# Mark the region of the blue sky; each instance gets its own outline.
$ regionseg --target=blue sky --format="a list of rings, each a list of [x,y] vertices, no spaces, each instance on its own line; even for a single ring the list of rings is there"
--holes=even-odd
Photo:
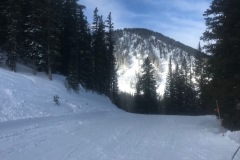
[[[205,10],[210,7],[211,0],[79,0],[79,3],[86,6],[85,14],[87,17],[89,22],[91,23],[93,16],[93,10],[97,7],[99,11],[99,15],[103,15],[105,20],[107,16],[111,11],[115,30],[116,29],[131,28],[146,28],[158,32],[192,47],[197,48],[200,37],[205,30],[206,27],[204,17],[202,16]]]

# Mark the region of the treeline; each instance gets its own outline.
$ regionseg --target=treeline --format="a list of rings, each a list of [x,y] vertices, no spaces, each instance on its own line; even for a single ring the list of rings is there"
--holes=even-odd
[[[88,90],[93,90],[99,93],[109,96],[112,100],[116,99],[117,91],[118,93],[115,65],[113,31],[114,29],[111,14],[110,12],[106,21],[102,16],[98,15],[97,7],[94,11],[93,23],[89,24],[84,13],[85,6],[78,3],[77,0],[1,0],[0,5],[0,45],[1,53],[5,53],[5,63],[12,71],[17,72],[16,63],[19,62],[24,63],[31,67],[35,75],[39,71],[45,71],[51,81],[52,79],[52,73],[59,73],[68,77],[65,84],[68,89],[78,92],[80,84]]]
[[[187,64],[186,58],[184,58],[181,65],[176,64],[173,68],[172,57],[170,57],[169,61],[167,78],[166,83],[165,90],[163,98],[163,103],[165,107],[165,113],[169,114],[180,115],[200,115],[209,114],[213,113],[213,107],[209,108],[207,99],[203,97],[208,97],[207,92],[203,89],[208,83],[208,76],[206,72],[207,63],[206,58],[201,57],[196,57],[195,61]],[[201,48],[199,44],[199,55],[201,52]]]
[[[158,95],[156,89],[157,91],[156,78],[156,71],[153,66],[151,60],[147,57],[141,67],[141,71],[139,74],[136,86],[136,93],[133,95],[125,93],[121,93],[119,96],[120,100],[120,106],[125,110],[130,112],[139,113],[156,114],[179,115],[200,115],[213,114],[214,109],[214,105],[209,104],[210,100],[209,90],[205,88],[209,83],[208,75],[207,70],[207,57],[196,57],[192,63],[190,57],[187,57],[190,59],[190,63],[187,63],[186,57],[183,57],[183,60],[181,64],[175,63],[172,62],[172,58],[170,55],[169,61],[167,78],[165,86],[164,95]],[[201,55],[201,48],[199,43],[198,55]]]

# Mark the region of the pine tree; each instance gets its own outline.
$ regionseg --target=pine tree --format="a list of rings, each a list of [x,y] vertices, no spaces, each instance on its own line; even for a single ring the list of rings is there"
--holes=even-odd
[[[175,70],[172,70],[171,58],[170,56],[169,64],[169,68],[166,85],[165,90],[164,99],[164,103],[166,110],[167,114],[176,114],[195,115],[196,113],[196,102],[197,96],[191,81],[191,64],[190,67],[187,64],[186,58],[184,57],[180,68],[178,64],[177,63]]]
[[[168,69],[168,73],[166,83],[164,94],[164,101],[165,109],[167,114],[173,114],[174,112],[174,98],[173,100],[174,96],[173,76],[172,63],[172,57],[170,56],[169,60]]]
[[[142,66],[142,72],[140,76],[136,85],[136,91],[137,89],[136,98],[136,110],[141,113],[146,113],[150,114],[153,113],[157,113],[157,98],[156,87],[155,72],[153,67],[149,59],[150,58],[146,58]]]
[[[182,113],[183,101],[183,93],[184,85],[183,87],[184,80],[182,75],[184,75],[179,73],[183,71],[181,71],[178,64],[176,64],[176,67],[173,71],[172,66],[171,58],[170,56],[169,65],[169,70],[166,85],[165,90],[166,92],[164,96],[164,101],[166,109],[167,114],[173,114],[173,115]]]
[[[71,71],[66,79],[65,86],[69,92],[70,91],[73,90],[73,91],[78,93],[80,89],[79,87],[79,83],[77,79],[77,73],[72,72]]]
[[[217,99],[222,107],[223,114],[222,115],[224,119],[230,119],[232,113],[235,109],[234,102],[236,98],[239,98],[240,92],[240,71],[239,73],[240,67],[239,63],[240,61],[239,51],[240,49],[240,20],[239,16],[240,12],[240,4],[239,0],[213,0],[213,1],[209,8],[204,14],[206,22],[207,28],[202,37],[204,41],[212,42],[214,43],[208,43],[205,46],[208,52],[212,53],[212,57],[209,61],[211,68],[211,72],[213,75],[212,81],[213,95],[212,93],[214,99]]]
[[[190,61],[190,65],[188,68],[187,62],[185,57],[182,63],[182,68],[183,76],[182,74],[183,82],[183,114],[192,115],[196,115],[197,113],[197,95],[192,82],[191,61],[190,57],[189,59]]]
[[[208,71],[207,66],[208,58],[206,55],[205,57],[197,56],[195,62],[195,74],[197,85],[196,93],[198,98],[197,105],[199,114],[211,114],[213,109],[215,108],[211,107],[208,107],[210,106],[208,105],[213,106],[215,105],[211,104],[211,100],[210,99],[212,98],[210,94],[210,93],[212,90],[211,86],[209,83],[209,79],[211,79],[211,75]],[[198,51],[197,55],[201,55],[202,51],[202,48],[199,41],[198,47]]]
[[[87,70],[90,74],[91,72],[92,65],[87,65],[92,63],[90,52],[90,45],[89,30],[87,22],[85,17],[83,13],[84,6],[77,4],[77,0],[68,0],[64,2],[63,13],[63,21],[62,40],[63,46],[61,52],[61,61],[62,63],[60,69],[63,74],[67,75],[67,80],[71,80],[71,82],[68,82],[70,87],[78,86],[81,82],[84,88],[86,85],[87,81],[90,81]],[[73,82],[76,83],[73,86]],[[74,76],[71,74],[76,74]],[[75,78],[75,80],[71,79]]]
[[[93,58],[91,50],[91,34],[89,26],[86,18],[83,13],[83,11],[85,8],[85,6],[79,5],[78,4],[77,11],[77,27],[78,25],[77,34],[78,34],[77,39],[77,45],[76,66],[75,68],[78,75],[78,79],[82,86],[86,88],[87,89],[93,89]]]
[[[184,86],[185,88],[184,83],[184,81],[183,72],[181,68],[180,68],[178,64],[177,63],[176,68],[173,74],[174,91],[174,95],[173,100],[174,110],[175,114],[183,114],[184,108]]]
[[[47,64],[46,66],[47,68],[49,80],[52,80],[52,73],[54,68],[57,64],[57,57],[61,56],[60,55],[60,34],[59,17],[58,13],[56,9],[58,6],[57,4],[58,0],[46,0],[46,4],[44,16],[45,18],[45,22],[44,26],[45,38],[44,36],[45,41],[44,48],[45,46],[46,55],[44,56],[46,60]]]
[[[108,64],[107,49],[106,41],[105,36],[105,25],[102,16],[100,16],[99,17],[97,7],[94,11],[94,15],[92,33],[92,45],[93,59],[93,63],[94,79],[93,77],[94,90],[95,90],[99,93],[103,94],[108,95],[109,88],[108,85],[108,69],[106,63]]]
[[[98,14],[98,8],[95,8],[93,17],[92,28],[92,34],[95,35],[96,35],[99,28],[99,18],[100,18]]]
[[[64,57],[63,62],[62,60],[63,64],[68,65],[68,72],[71,71],[68,74],[69,79],[75,78],[77,79],[73,81],[77,84],[81,83],[81,85],[87,89],[93,89],[93,57],[91,49],[91,34],[89,26],[86,18],[84,15],[83,11],[85,8],[85,6],[78,4],[76,4],[76,1],[68,1],[65,5],[65,10],[68,15],[65,15],[66,19],[64,19],[68,21],[71,23],[64,24],[65,28],[63,32],[63,35],[68,34],[63,39],[63,41],[67,41],[67,42],[64,46],[62,51]],[[77,75],[73,76],[72,75],[73,73]],[[70,16],[72,17],[68,18],[66,18]],[[71,76],[72,78],[69,77]]]
[[[113,77],[114,75],[113,79],[112,84],[111,88],[112,86],[111,91],[111,95],[110,96],[114,104],[118,106],[120,104],[119,93],[118,80],[117,73],[117,69],[115,69],[114,73]]]
[[[118,84],[117,75],[116,64],[116,60],[114,54],[114,42],[113,35],[114,27],[112,21],[111,12],[110,12],[106,21],[107,25],[106,26],[108,30],[106,34],[107,53],[107,65],[106,69],[108,70],[108,81],[109,87],[108,85],[109,91],[109,95],[112,100],[114,103],[118,103]]]
[[[204,67],[203,62],[203,57],[198,56],[202,53],[202,48],[200,43],[199,41],[198,47],[198,51],[196,55],[197,55],[195,62],[196,67],[195,72],[195,73],[197,77],[197,79],[201,79],[201,77],[203,73],[203,65]]]
[[[6,0],[2,0],[0,4],[0,38],[1,36],[0,41],[0,51],[4,49],[6,44],[7,38],[7,34],[6,36],[7,31],[6,30],[7,24],[6,9],[6,4],[7,6]]]
[[[6,44],[7,56],[6,64],[9,66],[12,71],[16,72],[16,68],[17,58],[19,53],[20,45],[20,40],[19,42],[21,32],[20,27],[21,29],[22,21],[22,15],[21,0],[9,0],[7,1],[6,2],[6,9],[7,27],[6,29],[7,33],[7,40]]]
[[[32,0],[24,0],[23,3],[23,31],[21,39],[22,39],[23,50],[22,51],[21,58],[25,60],[24,61],[29,63],[31,64],[33,69],[33,73],[36,74],[36,71],[38,67],[42,67],[43,68],[46,63],[44,56],[45,52],[44,47],[44,40],[43,42],[45,32],[44,31],[44,23],[45,19],[44,15],[45,3],[42,2],[44,1]]]
[[[61,51],[61,65],[59,68],[60,72],[65,75],[67,76],[71,72],[76,72],[74,71],[70,71],[70,69],[76,69],[77,46],[78,45],[77,42],[78,42],[77,37],[78,36],[77,32],[78,28],[77,23],[78,25],[77,14],[77,0],[67,0],[65,1],[64,1],[62,9],[62,16],[61,14],[62,20],[62,28],[61,33],[62,31],[61,37],[61,41],[62,47],[60,53]]]

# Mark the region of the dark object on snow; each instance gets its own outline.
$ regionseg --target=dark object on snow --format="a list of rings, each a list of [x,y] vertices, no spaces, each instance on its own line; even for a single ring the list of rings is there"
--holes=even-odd
[[[55,104],[59,106],[60,105],[59,101],[59,97],[60,96],[56,95],[55,94],[54,99]]]

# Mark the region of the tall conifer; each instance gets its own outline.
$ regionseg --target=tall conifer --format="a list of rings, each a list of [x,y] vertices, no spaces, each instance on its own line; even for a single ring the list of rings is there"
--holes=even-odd
[[[102,17],[98,15],[98,12],[97,7],[94,11],[93,25],[92,30],[92,42],[93,62],[93,66],[94,76],[93,80],[94,84],[94,89],[99,93],[108,95],[108,70],[110,68],[106,68],[108,67],[106,64],[108,60],[107,59],[107,49],[105,33],[105,24]]]
[[[213,102],[216,98],[219,101],[223,115],[222,113],[223,118],[228,119],[235,110],[235,105],[234,103],[236,98],[239,98],[240,92],[240,71],[239,73],[240,67],[240,51],[239,53],[240,47],[240,17],[239,19],[240,11],[240,0],[213,0],[212,4],[211,4],[209,9],[206,10],[204,14],[206,22],[207,28],[203,35],[203,40],[211,43],[207,43],[205,46],[208,52],[212,53],[212,56],[209,62],[211,66],[211,70],[210,70],[213,75],[212,81],[213,93]]]
[[[7,22],[6,8],[7,2],[6,4],[6,0],[2,0],[0,4],[0,38],[1,36],[0,41],[0,52],[3,48],[4,50],[4,47],[6,43],[7,39],[7,34],[6,36],[7,30],[6,32]]]
[[[117,103],[116,101],[118,101],[117,98],[118,100],[117,94],[118,96],[118,84],[116,66],[116,60],[114,54],[114,43],[113,34],[114,28],[112,20],[111,12],[110,12],[107,18],[106,23],[107,31],[106,35],[107,53],[107,60],[108,68],[107,66],[108,71],[109,91],[109,95],[113,101],[114,101]]]
[[[21,0],[10,0],[6,1],[6,12],[5,10],[7,21],[7,25],[6,29],[7,33],[7,40],[6,44],[7,52],[7,58],[6,63],[10,68],[12,71],[16,72],[16,65],[20,47],[20,40],[22,21],[22,10],[21,6],[22,2]]]
[[[89,25],[85,16],[84,15],[83,11],[85,8],[85,6],[79,5],[77,7],[77,28],[78,26],[77,33],[77,43],[76,68],[76,72],[78,75],[78,80],[81,84],[81,85],[87,89],[93,89],[93,58],[91,50],[91,34],[90,30]]]
[[[45,6],[46,8],[44,1],[32,0],[24,0],[23,3],[23,31],[21,39],[22,39],[22,43],[23,47],[21,57],[26,62],[30,63],[33,69],[33,73],[36,74],[37,67],[42,67],[42,68],[46,65],[46,61],[44,58],[45,51],[44,48],[44,34],[45,36],[44,27],[44,21],[46,20],[44,16],[45,10]]]
[[[136,85],[137,94],[136,92],[136,110],[141,113],[157,113],[158,110],[157,105],[157,97],[156,88],[155,71],[149,59],[150,58],[146,58],[142,66],[142,72],[140,76]]]

